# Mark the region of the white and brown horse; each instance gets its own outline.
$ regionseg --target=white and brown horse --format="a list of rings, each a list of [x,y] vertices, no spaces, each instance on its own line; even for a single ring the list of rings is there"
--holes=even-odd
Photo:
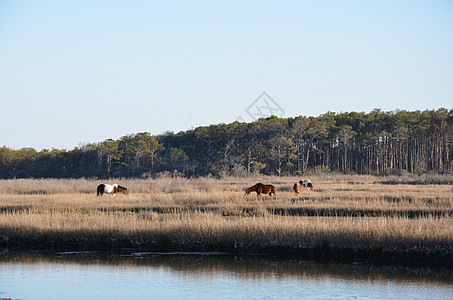
[[[294,184],[293,188],[296,195],[297,196],[299,196],[302,189],[302,186],[309,189],[309,190],[314,191],[314,187],[312,183],[309,179],[305,180],[302,180],[297,183]]]
[[[97,196],[103,196],[104,193],[111,194],[114,196],[118,193],[128,194],[128,192],[127,188],[124,187],[117,184],[100,184],[97,188]]]

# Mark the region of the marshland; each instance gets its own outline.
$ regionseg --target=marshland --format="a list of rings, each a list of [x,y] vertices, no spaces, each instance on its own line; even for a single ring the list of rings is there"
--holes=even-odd
[[[128,188],[129,194],[96,196],[96,186],[104,181],[87,179],[17,179],[0,181],[0,248],[4,250],[22,250],[70,251],[83,250],[112,251],[139,250],[153,252],[211,252],[244,255],[269,255],[285,257],[297,257],[309,260],[352,262],[363,261],[381,264],[442,265],[453,262],[453,177],[448,176],[383,177],[327,174],[310,177],[316,190],[303,189],[300,196],[296,196],[291,186],[301,178],[292,177],[222,178],[188,178],[165,176],[153,179],[122,179],[110,180]],[[255,194],[245,195],[244,190],[258,182],[273,184],[277,189],[276,197]]]

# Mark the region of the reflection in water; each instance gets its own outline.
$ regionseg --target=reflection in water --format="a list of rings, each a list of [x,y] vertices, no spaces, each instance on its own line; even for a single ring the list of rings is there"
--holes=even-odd
[[[6,253],[0,257],[0,298],[25,299],[207,299],[261,299],[266,298],[283,299],[320,298],[318,299],[359,298],[363,299],[386,298],[398,299],[419,298],[451,299],[453,295],[453,274],[447,270],[415,269],[361,265],[346,265],[324,264],[295,260],[284,260],[265,257],[244,257],[207,255],[158,255],[146,253],[138,255],[108,255],[96,253],[70,253],[48,256],[42,254],[24,255],[17,253]]]

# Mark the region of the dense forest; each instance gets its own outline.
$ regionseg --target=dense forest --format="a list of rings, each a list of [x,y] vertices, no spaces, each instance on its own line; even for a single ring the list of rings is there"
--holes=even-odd
[[[162,174],[176,174],[188,176],[245,176],[257,174],[276,175],[298,175],[327,172],[385,175],[418,174],[429,172],[451,174],[453,170],[453,109],[384,112],[377,109],[368,113],[360,112],[338,113],[329,112],[318,117],[279,118],[274,116],[247,123],[238,122],[199,127],[178,133],[168,132],[157,136],[146,132],[127,135],[117,140],[108,139],[102,142],[82,145],[72,150],[46,149],[39,152],[32,148],[12,149],[6,146],[0,147],[0,178],[67,178],[90,177],[102,178],[119,177],[150,177]]]

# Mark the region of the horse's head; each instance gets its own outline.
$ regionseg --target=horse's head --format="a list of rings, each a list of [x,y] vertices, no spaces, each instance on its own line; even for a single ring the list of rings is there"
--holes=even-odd
[[[120,192],[124,194],[128,195],[128,191],[127,188],[118,185],[118,192]]]
[[[259,183],[255,184],[255,185],[251,187],[246,189],[245,191],[246,195],[250,194],[252,192],[256,191],[259,186],[263,184],[262,183]]]

